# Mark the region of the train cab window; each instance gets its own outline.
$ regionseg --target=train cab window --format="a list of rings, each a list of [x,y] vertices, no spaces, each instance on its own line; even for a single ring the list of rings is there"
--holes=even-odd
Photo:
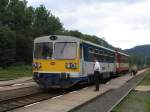
[[[34,58],[37,59],[51,59],[52,58],[53,50],[53,46],[52,42],[48,42],[50,43],[35,43],[34,50]]]
[[[54,46],[54,58],[57,59],[75,59],[77,55],[77,43],[73,42],[56,42]]]

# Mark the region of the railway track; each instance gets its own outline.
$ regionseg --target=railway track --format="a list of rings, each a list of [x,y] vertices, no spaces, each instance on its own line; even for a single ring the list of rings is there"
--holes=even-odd
[[[0,99],[0,112],[3,112],[10,111],[17,108],[27,106],[34,105],[32,104],[39,103],[41,101],[48,100],[48,99],[63,95],[64,94],[74,91],[81,89],[85,87],[90,86],[86,84],[86,86],[84,83],[83,85],[79,85],[69,89],[51,89],[45,92],[46,91],[39,91],[32,93],[30,90],[30,93],[26,93],[26,95],[22,95],[14,97],[14,95],[12,98],[10,97],[6,99]],[[11,93],[10,91],[9,95]]]
[[[38,103],[40,101],[46,100],[56,96],[60,94],[60,93],[51,94],[49,93],[36,93],[38,94],[34,94],[30,95],[17,98],[7,100],[3,101],[0,102],[0,112],[4,112],[8,111],[21,107],[36,103]]]
[[[10,86],[4,87],[0,89],[0,102],[6,100],[12,99],[20,97],[27,96],[33,94],[41,93],[42,92],[37,85],[30,85],[26,86],[18,86],[20,87],[14,86]]]

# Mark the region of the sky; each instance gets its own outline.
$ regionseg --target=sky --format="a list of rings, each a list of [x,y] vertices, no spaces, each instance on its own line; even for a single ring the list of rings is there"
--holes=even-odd
[[[66,29],[71,30],[77,30],[81,32],[86,34],[95,35],[106,40],[108,43],[116,47],[123,48],[121,49],[126,49],[131,48],[138,45],[150,44],[150,0],[27,0],[29,6],[37,7],[41,4],[45,5],[46,8],[51,11],[51,13],[60,18],[60,20],[63,24]]]

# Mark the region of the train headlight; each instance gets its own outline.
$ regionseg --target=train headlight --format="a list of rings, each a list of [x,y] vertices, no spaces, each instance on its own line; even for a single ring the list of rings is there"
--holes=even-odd
[[[33,63],[32,66],[33,68],[37,68],[37,63]]]
[[[67,69],[76,69],[77,68],[77,64],[75,63],[66,63],[66,65],[65,65]]]
[[[65,66],[68,70],[70,67],[70,63],[66,63]]]
[[[77,64],[76,63],[72,63],[71,66],[72,69],[76,69],[77,68]]]
[[[34,62],[32,65],[34,69],[38,69],[42,67],[41,64],[41,63]]]

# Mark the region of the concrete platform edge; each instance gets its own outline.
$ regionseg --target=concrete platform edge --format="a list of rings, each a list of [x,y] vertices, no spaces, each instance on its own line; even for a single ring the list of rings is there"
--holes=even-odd
[[[93,101],[97,98],[107,93],[108,92],[109,92],[113,89],[109,89],[111,90],[108,90],[104,92],[103,93],[96,96],[86,102],[83,103],[75,107],[68,111],[69,112],[71,112],[89,103]]]
[[[78,109],[83,106],[93,101],[97,98],[113,90],[114,89],[109,89],[111,90],[105,91],[105,92],[101,94],[96,96],[88,101],[81,104],[75,107],[68,111],[69,112],[71,112],[77,109]],[[127,92],[126,96],[125,94],[124,97],[115,104],[108,112],[109,112],[123,100],[128,94],[129,93],[130,93],[135,86],[133,88],[128,91]],[[141,81],[142,80],[147,76],[147,74],[150,70],[148,70],[150,69],[146,70],[143,72],[137,75],[141,75],[146,74],[140,81],[138,81],[136,85],[138,85]],[[126,82],[128,82],[129,81],[133,79],[131,79]]]

